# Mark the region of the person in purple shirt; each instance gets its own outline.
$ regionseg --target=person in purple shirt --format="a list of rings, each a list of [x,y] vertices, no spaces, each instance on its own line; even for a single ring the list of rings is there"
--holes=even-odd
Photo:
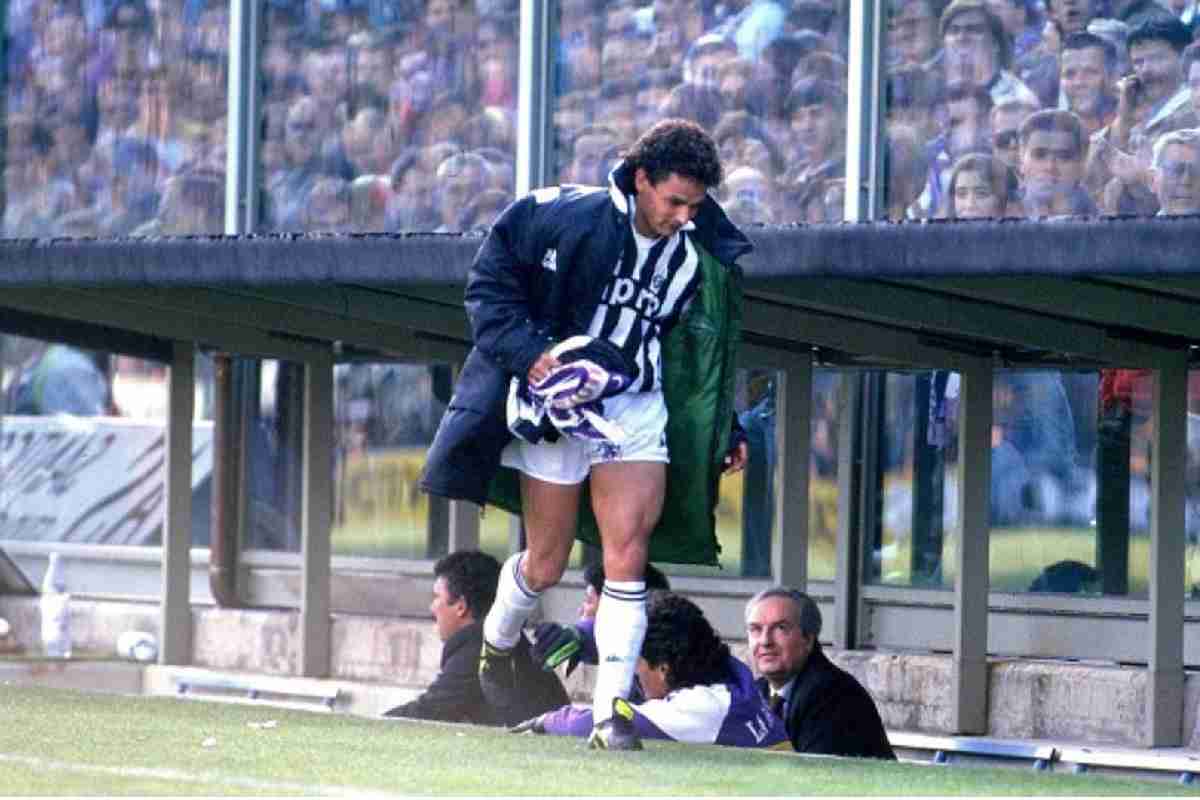
[[[672,592],[654,592],[648,600],[648,626],[636,672],[645,699],[639,702],[619,700],[614,711],[630,720],[641,738],[670,740],[701,744],[792,749],[782,720],[771,712],[762,694],[756,689],[751,669],[733,656],[694,602]],[[593,727],[591,706],[566,705],[515,725],[510,732],[588,737]],[[590,635],[590,626],[580,623],[575,627]]]

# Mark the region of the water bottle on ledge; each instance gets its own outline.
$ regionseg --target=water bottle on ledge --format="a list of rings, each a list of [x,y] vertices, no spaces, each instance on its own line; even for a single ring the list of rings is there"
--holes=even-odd
[[[45,655],[51,658],[70,658],[72,649],[70,625],[70,595],[66,591],[66,586],[59,554],[52,553],[42,582],[40,603],[42,644]]]

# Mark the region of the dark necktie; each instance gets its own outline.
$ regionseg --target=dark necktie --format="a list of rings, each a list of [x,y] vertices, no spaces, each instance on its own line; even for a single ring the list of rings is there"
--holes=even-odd
[[[781,719],[783,719],[785,698],[781,693],[777,694],[772,694],[769,701],[769,708],[775,716]]]

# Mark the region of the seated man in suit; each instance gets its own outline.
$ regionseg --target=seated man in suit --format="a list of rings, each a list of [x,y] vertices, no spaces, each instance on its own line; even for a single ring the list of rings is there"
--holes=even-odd
[[[529,666],[518,676],[519,695],[511,700],[515,707],[503,710],[494,708],[485,701],[479,682],[479,660],[482,644],[482,620],[494,600],[499,577],[500,564],[493,556],[477,551],[451,553],[437,562],[434,568],[435,579],[430,607],[438,635],[443,643],[440,671],[425,692],[410,702],[388,710],[383,716],[401,717],[494,725],[505,723],[507,713],[526,718],[566,704],[567,695],[556,675],[542,670],[527,657],[518,661]],[[523,636],[516,646],[523,651],[529,646]]]
[[[751,657],[755,670],[760,676],[758,686],[783,719],[794,750],[806,753],[895,759],[879,714],[869,693],[854,677],[831,662],[824,653],[818,641],[822,620],[817,604],[807,594],[785,587],[774,587],[759,592],[747,604],[745,617]]]

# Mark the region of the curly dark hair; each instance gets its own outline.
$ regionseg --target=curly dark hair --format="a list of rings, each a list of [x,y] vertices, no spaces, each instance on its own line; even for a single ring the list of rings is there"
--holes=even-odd
[[[452,599],[465,598],[468,608],[476,620],[481,620],[486,614],[494,601],[499,580],[500,564],[493,556],[479,551],[460,551],[448,555],[439,560],[434,567],[434,576],[443,578],[448,592]]]
[[[673,173],[696,181],[709,189],[717,188],[723,179],[723,170],[716,145],[711,136],[698,124],[689,120],[674,118],[660,121],[640,136],[624,157],[631,172],[643,168],[651,183],[656,185]]]
[[[667,683],[672,690],[698,685],[722,682],[729,678],[728,660],[730,653],[728,645],[722,642],[698,606],[683,596],[668,591],[659,591],[651,594],[647,606],[647,630],[640,655],[653,667],[667,664]]]

